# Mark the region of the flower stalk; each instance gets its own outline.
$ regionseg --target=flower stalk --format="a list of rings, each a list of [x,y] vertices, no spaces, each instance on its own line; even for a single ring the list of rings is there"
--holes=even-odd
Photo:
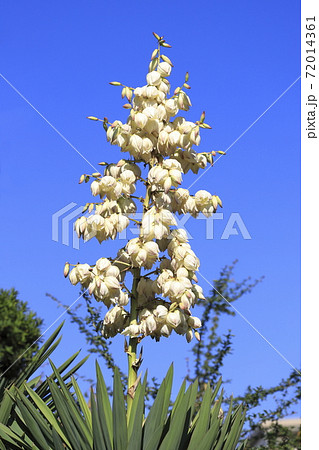
[[[137,360],[137,353],[138,337],[129,337],[129,343],[127,351],[128,361],[128,378],[127,401],[127,419],[129,420],[130,415],[134,396],[134,388],[137,378],[138,365],[136,364]],[[138,316],[137,304],[138,302],[138,295],[137,288],[140,278],[141,269],[137,268],[132,270],[133,274],[133,279],[130,309],[130,319],[129,326],[136,325]]]

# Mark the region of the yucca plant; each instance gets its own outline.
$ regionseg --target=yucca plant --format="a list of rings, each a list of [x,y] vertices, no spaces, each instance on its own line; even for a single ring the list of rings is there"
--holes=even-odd
[[[52,353],[60,343],[62,336],[58,337],[63,324],[62,322],[34,356],[32,360],[23,371],[20,372],[15,379],[7,380],[4,376],[0,376],[0,449],[3,450],[9,448],[7,439],[9,434],[14,433],[16,439],[20,440],[19,436],[25,435],[23,429],[18,425],[19,417],[16,401],[17,393],[26,393],[30,390],[49,406],[55,412],[55,405],[52,399],[49,383],[57,379],[57,375],[68,389],[72,386],[70,379],[83,364],[87,360],[88,356],[84,358],[76,364],[70,367],[78,355],[79,351],[74,354],[53,372],[43,381],[40,375],[32,378],[35,373],[49,358]]]
[[[194,123],[178,113],[186,113],[191,108],[191,101],[187,93],[190,89],[188,71],[182,84],[171,91],[170,77],[173,65],[169,57],[163,53],[171,47],[162,36],[153,32],[157,46],[152,53],[146,77],[146,85],[134,88],[113,80],[110,85],[121,87],[121,96],[128,101],[123,106],[128,112],[126,122],[91,116],[87,118],[100,123],[106,132],[107,142],[118,147],[126,157],[115,162],[101,161],[99,170],[94,167],[94,173],[81,175],[79,183],[91,183],[91,194],[98,199],[86,203],[81,215],[74,224],[77,235],[85,241],[95,238],[101,243],[110,239],[114,240],[121,233],[130,232],[132,236],[123,247],[121,242],[116,256],[108,256],[108,246],[95,263],[65,263],[64,274],[73,285],[80,285],[83,292],[87,292],[108,308],[100,329],[104,337],[112,338],[119,334],[127,336],[129,342],[124,346],[128,359],[127,392],[128,418],[132,407],[131,395],[136,388],[141,359],[138,347],[143,339],[150,338],[158,341],[175,333],[184,336],[188,343],[194,338],[199,339],[200,319],[191,313],[197,301],[205,298],[196,274],[199,270],[200,261],[192,249],[185,229],[180,227],[177,217],[189,214],[195,218],[202,214],[207,218],[213,215],[222,204],[220,197],[202,189],[194,193],[181,187],[184,174],[190,173],[197,174],[209,165],[220,151],[195,151],[201,141],[200,130],[212,129],[206,122],[204,111]],[[193,187],[196,180],[188,187]]]
[[[6,441],[6,449],[69,449],[80,450],[84,449],[107,450],[176,450],[180,449],[199,450],[219,449],[230,450],[236,448],[244,422],[245,414],[242,405],[234,408],[231,403],[225,419],[221,411],[222,393],[217,397],[221,384],[221,379],[213,389],[208,385],[202,398],[199,410],[195,413],[195,408],[198,391],[197,380],[186,389],[186,382],[183,383],[175,400],[171,406],[171,394],[173,375],[173,367],[171,366],[159,389],[156,399],[146,415],[145,402],[146,374],[143,381],[138,384],[132,403],[130,416],[128,418],[122,384],[117,368],[114,373],[113,392],[113,400],[111,404],[104,379],[98,363],[96,363],[96,373],[97,379],[96,392],[91,391],[89,404],[87,404],[76,380],[72,377],[72,391],[51,362],[55,378],[47,379],[51,398],[45,400],[26,383],[23,390],[16,388],[13,394],[16,402],[15,412],[17,425],[24,434],[3,426],[0,429],[1,436]],[[244,449],[244,443],[237,448]]]

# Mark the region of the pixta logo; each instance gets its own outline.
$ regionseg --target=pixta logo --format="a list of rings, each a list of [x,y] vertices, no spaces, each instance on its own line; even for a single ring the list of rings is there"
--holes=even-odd
[[[83,210],[83,206],[78,206],[76,203],[72,202],[62,208],[52,215],[52,239],[53,241],[62,243],[63,245],[70,246],[75,249],[80,249],[80,241],[75,231],[74,226],[75,221],[82,212]]]
[[[223,213],[215,213],[210,217],[199,214],[198,219],[205,222],[205,240],[211,240],[216,239],[227,240],[231,237],[238,237],[245,240],[251,240],[252,238],[244,221],[239,212],[233,212],[228,217]],[[80,249],[80,240],[74,228],[76,219],[82,215],[83,207],[73,202],[60,209],[52,215],[52,240],[75,249]],[[119,233],[116,237],[120,240],[127,240],[139,236],[139,229],[136,225],[136,222],[141,222],[143,218],[143,212],[138,212],[133,215],[135,222],[130,222],[129,226]],[[180,216],[175,214],[176,227],[183,229],[187,232],[189,240],[192,240],[193,238],[188,228],[188,220],[193,217],[189,214]],[[94,228],[94,221],[91,221],[90,231],[86,237],[85,242],[95,236],[96,232]],[[222,221],[222,232],[219,231],[218,236],[215,236],[215,220]],[[144,227],[149,226],[145,222],[146,218],[144,216]],[[84,216],[89,217],[87,212]]]

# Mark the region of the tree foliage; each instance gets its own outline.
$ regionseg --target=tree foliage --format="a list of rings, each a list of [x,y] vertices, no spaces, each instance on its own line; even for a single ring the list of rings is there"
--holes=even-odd
[[[39,339],[41,335],[41,327],[43,320],[37,316],[34,312],[29,309],[27,303],[18,299],[18,292],[14,289],[7,290],[1,289],[0,292],[0,375],[4,374],[3,376],[9,380],[15,378],[28,364],[39,348]]]

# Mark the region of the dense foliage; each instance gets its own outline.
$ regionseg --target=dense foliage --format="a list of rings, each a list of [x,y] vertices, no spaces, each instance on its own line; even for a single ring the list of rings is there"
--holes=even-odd
[[[33,311],[29,310],[27,303],[18,299],[18,292],[14,289],[8,290],[0,289],[0,375],[9,380],[13,378],[22,371],[31,360],[33,356],[37,351],[39,347],[39,339],[41,335],[41,327],[43,320],[36,315]]]

